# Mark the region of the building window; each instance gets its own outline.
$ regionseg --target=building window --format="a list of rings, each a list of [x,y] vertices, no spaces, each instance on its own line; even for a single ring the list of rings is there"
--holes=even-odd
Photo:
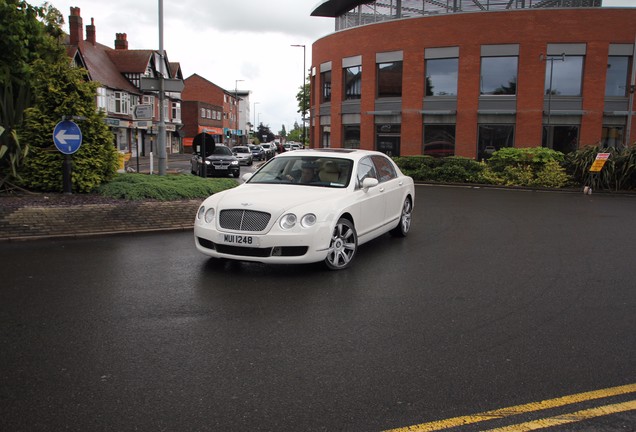
[[[424,126],[424,136],[422,154],[435,157],[455,156],[455,141],[456,125],[428,124]]]
[[[627,96],[629,87],[628,86],[628,77],[630,58],[626,56],[609,56],[608,60],[605,92],[605,96],[612,97],[612,96],[623,97]]]
[[[200,108],[200,116],[201,118],[205,118],[206,114],[206,110],[204,108]]]
[[[483,160],[488,158],[496,151],[505,147],[514,147],[514,125],[505,124],[503,125],[483,124],[478,127],[478,160]]]
[[[546,62],[545,85],[545,94],[564,96],[581,96],[582,88],[583,64],[584,56],[559,56],[548,56]]]
[[[330,102],[331,100],[331,71],[321,72],[321,103]]]
[[[108,107],[108,103],[107,92],[106,88],[101,87],[97,89],[97,99],[96,103],[98,111],[105,112],[107,111]]]
[[[601,147],[605,148],[624,149],[624,126],[614,126],[606,125],[602,127]]]
[[[384,153],[390,157],[400,156],[400,144],[401,124],[376,124],[376,150]]]
[[[180,102],[172,102],[172,121],[178,123],[182,122],[181,121],[181,106]]]
[[[343,135],[344,139],[343,144],[343,148],[347,148],[358,149],[360,148],[360,125],[343,125]]]
[[[543,133],[542,146],[564,153],[569,153],[577,150],[578,147],[579,125],[551,125],[549,126],[544,126]]]
[[[129,114],[130,99],[130,95],[128,93],[115,91],[114,93],[115,97],[115,103],[114,112],[120,114]]]
[[[362,66],[354,66],[343,69],[344,83],[344,100],[353,100],[361,98],[361,92]]]
[[[426,96],[457,96],[458,68],[459,58],[447,58],[445,59],[427,59],[425,64],[426,70]]]
[[[382,63],[377,63],[377,98],[392,97],[402,97],[402,77],[403,61],[394,61],[396,62]]]
[[[143,96],[142,97],[142,103],[147,105],[151,105],[152,107],[152,116],[154,119],[155,113],[155,97],[153,96],[145,95]]]
[[[321,129],[321,147],[324,148],[330,148],[331,146],[330,126],[322,126]]]
[[[515,56],[507,57],[481,57],[481,64],[480,89],[480,94],[485,95],[516,95],[518,58]]]

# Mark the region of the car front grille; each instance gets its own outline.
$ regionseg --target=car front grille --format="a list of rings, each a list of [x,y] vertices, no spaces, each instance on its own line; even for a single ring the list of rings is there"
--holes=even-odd
[[[258,211],[235,209],[230,210],[221,210],[219,217],[219,221],[221,228],[231,230],[257,232],[265,230],[272,216],[268,213]]]

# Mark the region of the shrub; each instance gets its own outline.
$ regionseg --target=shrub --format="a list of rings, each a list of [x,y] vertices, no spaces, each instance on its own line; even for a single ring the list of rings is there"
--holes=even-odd
[[[513,165],[520,166],[529,166],[536,171],[540,170],[549,161],[564,162],[564,154],[554,150],[543,147],[519,148],[506,147],[494,152],[486,163],[496,172],[503,172],[505,168]]]
[[[566,170],[578,184],[590,184],[596,189],[619,190],[633,189],[636,188],[636,147],[633,146],[617,150],[613,148],[602,148],[599,146],[590,146],[568,154],[565,163]],[[605,164],[601,172],[596,176],[592,177],[589,171],[598,153],[610,153],[610,157]]]
[[[536,174],[536,176],[531,185],[535,186],[551,188],[561,188],[567,185],[571,181],[571,177],[567,175],[565,168],[556,161],[552,160],[553,161],[547,161],[544,165]]]

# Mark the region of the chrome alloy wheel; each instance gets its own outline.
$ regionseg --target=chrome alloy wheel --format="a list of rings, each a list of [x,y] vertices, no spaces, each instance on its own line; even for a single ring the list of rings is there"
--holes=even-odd
[[[408,233],[410,229],[412,217],[412,203],[409,197],[407,197],[404,202],[399,222],[398,224],[391,232],[392,235],[400,237],[405,237]]]
[[[328,254],[325,260],[326,266],[332,270],[338,270],[347,268],[352,262],[357,250],[357,234],[353,225],[348,219],[340,219],[334,228]]]

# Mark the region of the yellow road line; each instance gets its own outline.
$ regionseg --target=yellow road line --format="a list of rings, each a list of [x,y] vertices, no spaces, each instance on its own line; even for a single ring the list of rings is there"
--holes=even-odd
[[[636,400],[632,400],[627,402],[604,406],[580,411],[572,413],[568,413],[553,417],[534,421],[527,422],[516,425],[512,425],[505,427],[488,430],[487,432],[524,432],[572,423],[587,420],[594,418],[627,411],[636,410]]]
[[[425,432],[436,431],[454,427],[477,423],[484,421],[507,417],[520,414],[554,408],[576,403],[603,398],[636,392],[636,383],[627,385],[604,389],[587,392],[536,402],[483,412],[471,415],[458,417],[394,429],[385,432]]]

